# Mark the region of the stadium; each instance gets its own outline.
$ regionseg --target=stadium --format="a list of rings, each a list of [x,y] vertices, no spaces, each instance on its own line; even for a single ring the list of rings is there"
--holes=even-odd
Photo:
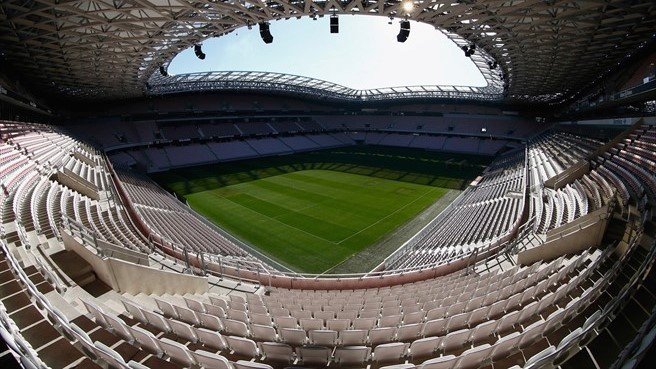
[[[274,1],[170,0],[1,0],[0,9],[0,368],[228,369],[337,368],[388,369],[650,368],[656,360],[653,343],[656,332],[656,227],[651,213],[656,197],[656,2],[619,0],[597,1],[278,0]],[[289,69],[185,69],[191,64],[229,60],[229,51],[241,53],[240,63],[285,64]],[[441,63],[473,71],[478,82],[464,83],[432,79]],[[435,54],[411,55],[405,50],[426,32],[442,41]],[[391,79],[417,75],[420,82],[361,87],[367,71]],[[314,65],[307,55],[322,50],[329,53],[319,68],[337,70],[329,78],[305,72]],[[331,47],[329,42],[359,37],[368,45]],[[392,36],[363,27],[371,19],[381,20]],[[257,54],[243,41],[252,36],[268,54]],[[378,42],[384,45],[383,55],[364,60]],[[302,24],[322,29],[321,39]],[[220,52],[212,44],[233,42]]]

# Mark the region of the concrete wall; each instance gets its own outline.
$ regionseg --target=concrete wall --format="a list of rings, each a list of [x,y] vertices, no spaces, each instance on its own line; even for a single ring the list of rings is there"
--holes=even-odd
[[[574,221],[565,225],[549,231],[545,243],[522,251],[518,254],[518,262],[522,265],[529,265],[539,261],[548,261],[564,255],[576,253],[592,247],[598,247],[603,239],[609,219],[608,204],[594,212],[581,217]]]
[[[206,293],[209,287],[207,278],[177,273],[139,265],[112,258],[107,258],[119,287],[118,291],[122,293],[138,294],[139,293],[163,295],[161,294],[187,294],[185,293],[199,294]]]
[[[60,228],[60,234],[61,234],[65,249],[76,253],[91,265],[96,275],[96,277],[113,289],[118,291],[119,290],[117,281],[115,280],[114,275],[108,263],[101,257],[95,253],[95,251],[88,248],[82,244],[78,238],[72,236],[67,230]]]
[[[96,163],[90,158],[77,151],[76,150],[73,154],[74,157],[78,159],[91,166],[91,167],[95,167],[96,165]]]
[[[73,189],[86,196],[90,198],[95,200],[99,200],[98,188],[84,179],[65,168],[56,174],[57,181],[66,186]]]
[[[67,230],[60,229],[66,250],[74,251],[90,264],[98,278],[114,290],[120,293],[126,293],[136,294],[140,293],[149,294],[172,294],[203,293],[207,292],[209,287],[207,278],[166,271],[109,257],[101,257],[92,249],[83,245],[78,239],[70,235]]]
[[[544,186],[556,190],[562,188],[578,179],[582,178],[585,174],[589,173],[590,169],[590,164],[587,160],[585,161],[581,161],[572,166],[568,168],[564,171],[548,179],[544,182]]]

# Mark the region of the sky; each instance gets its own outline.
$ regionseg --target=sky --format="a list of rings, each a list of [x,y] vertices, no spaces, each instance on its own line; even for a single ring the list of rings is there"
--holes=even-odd
[[[243,27],[225,36],[206,40],[201,45],[207,59],[201,60],[196,58],[192,49],[185,50],[174,58],[168,69],[169,74],[178,74],[211,71],[265,71],[299,75],[324,80],[357,89],[367,89],[400,86],[433,85],[486,86],[485,80],[475,66],[452,41],[433,27],[423,23],[411,22],[410,36],[405,43],[399,43],[396,39],[400,27],[398,19],[393,20],[390,26],[388,18],[376,16],[340,15],[339,20],[339,34],[329,33],[329,16],[314,20],[307,18],[272,21],[269,28],[274,38],[273,44],[265,44],[260,38],[258,25],[253,26],[251,30]]]

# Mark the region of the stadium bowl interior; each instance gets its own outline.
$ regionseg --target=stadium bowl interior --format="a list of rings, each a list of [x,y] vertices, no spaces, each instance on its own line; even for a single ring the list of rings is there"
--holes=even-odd
[[[656,196],[656,7],[652,1],[501,2],[353,1],[200,2],[183,0],[123,2],[89,1],[74,2],[6,0],[0,8],[0,368],[365,368],[369,369],[636,368],[653,366],[656,325],[655,231],[652,209]],[[176,55],[192,46],[203,60],[202,42],[257,23],[264,42],[274,41],[267,22],[293,17],[326,15],[337,32],[339,16],[364,12],[401,20],[398,42],[412,37],[408,19],[433,25],[455,43],[486,78],[486,87],[421,86],[358,90],[306,77],[264,72],[217,72],[168,75],[167,68]]]

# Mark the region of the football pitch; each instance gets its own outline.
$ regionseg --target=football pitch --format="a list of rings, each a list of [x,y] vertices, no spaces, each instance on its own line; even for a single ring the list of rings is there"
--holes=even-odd
[[[187,200],[192,207],[238,237],[253,245],[257,245],[261,250],[297,270],[308,272],[321,273],[373,243],[382,236],[408,220],[443,195],[446,189],[346,173],[322,170],[306,170],[262,179],[188,195]]]
[[[390,152],[361,150],[349,153],[348,157],[362,155],[354,160],[358,162],[374,156],[376,166],[355,163],[351,160],[336,160],[332,164],[319,159],[317,163],[308,163],[307,157],[318,158],[315,153],[293,155],[282,158],[265,158],[256,163],[239,162],[211,167],[187,168],[154,176],[166,187],[184,197],[192,208],[234,236],[296,272],[322,273],[332,269],[353,256],[371,247],[425,210],[447,193],[459,192],[473,173],[480,173],[482,165],[476,158],[459,161],[460,171],[451,163],[451,173],[446,175],[443,168],[430,173],[417,167],[412,170],[400,171],[401,165],[388,165]],[[370,265],[363,265],[361,271],[368,271],[385,257],[376,250],[367,251],[376,254]],[[413,157],[401,156],[396,152],[390,157],[409,161]],[[441,168],[440,163],[433,162],[433,168]],[[340,155],[323,153],[337,159]]]

